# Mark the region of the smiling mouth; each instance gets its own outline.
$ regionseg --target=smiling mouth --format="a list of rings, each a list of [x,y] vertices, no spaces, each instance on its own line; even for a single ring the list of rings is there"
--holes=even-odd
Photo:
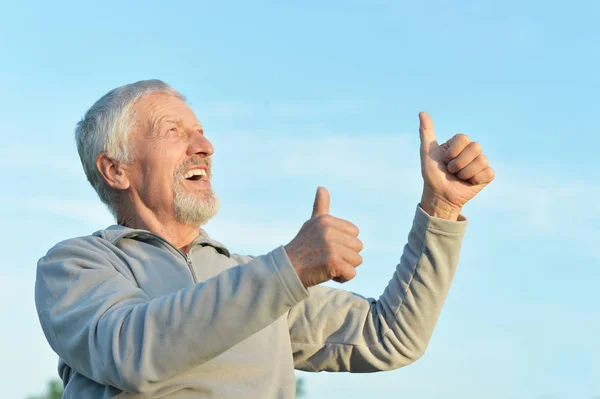
[[[203,169],[193,169],[183,175],[183,178],[187,180],[194,181],[207,181],[207,174],[205,170]]]

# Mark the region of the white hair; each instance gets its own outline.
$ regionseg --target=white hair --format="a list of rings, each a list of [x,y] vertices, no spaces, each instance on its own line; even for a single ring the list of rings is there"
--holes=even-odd
[[[112,90],[99,99],[85,114],[84,118],[77,124],[75,131],[75,137],[79,154],[87,179],[96,191],[101,200],[105,203],[113,215],[117,218],[116,193],[106,182],[97,169],[96,160],[99,154],[106,152],[109,157],[119,162],[128,163],[133,161],[133,153],[130,143],[130,137],[135,121],[132,111],[132,106],[139,98],[154,93],[168,93],[186,102],[184,96],[163,81],[157,80],[145,80],[122,86]]]

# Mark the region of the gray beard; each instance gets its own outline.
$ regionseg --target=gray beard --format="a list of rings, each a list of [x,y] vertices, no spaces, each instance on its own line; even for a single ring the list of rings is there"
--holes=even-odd
[[[213,217],[217,214],[220,204],[216,195],[212,189],[206,190],[201,198],[191,193],[186,192],[177,180],[174,190],[174,217],[178,222],[189,225],[197,226],[201,226],[205,224]]]
[[[194,226],[201,226],[207,223],[210,219],[216,215],[221,204],[212,188],[207,190],[202,193],[202,197],[199,197],[194,194],[185,191],[181,184],[181,180],[184,168],[189,164],[193,165],[204,164],[208,165],[208,175],[211,176],[211,158],[203,159],[196,157],[185,164],[180,166],[175,173],[174,196],[174,219],[181,223]]]

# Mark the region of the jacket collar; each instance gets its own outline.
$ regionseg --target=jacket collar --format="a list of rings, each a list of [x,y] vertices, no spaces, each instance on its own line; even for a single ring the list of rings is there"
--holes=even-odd
[[[163,240],[165,239],[156,234],[146,230],[140,229],[134,229],[124,226],[115,224],[108,227],[104,230],[97,231],[93,235],[104,238],[112,244],[115,245],[123,238],[133,238],[143,236],[154,236]],[[229,257],[231,255],[226,246],[215,240],[211,239],[206,231],[200,228],[198,237],[193,241],[190,249],[197,245],[205,246],[208,245],[214,247],[219,252]]]

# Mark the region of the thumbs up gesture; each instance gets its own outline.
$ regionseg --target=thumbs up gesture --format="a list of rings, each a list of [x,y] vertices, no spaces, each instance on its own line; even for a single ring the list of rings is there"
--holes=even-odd
[[[319,187],[314,201],[312,217],[304,224],[296,236],[285,248],[287,254],[292,264],[305,287],[313,286],[332,279],[338,282],[345,282],[351,280],[356,274],[355,268],[362,263],[362,258],[359,254],[363,247],[362,243],[358,238],[359,230],[355,225],[345,220],[329,215],[330,196],[328,191],[323,187]]]
[[[483,155],[481,146],[475,142],[471,142],[470,138],[463,134],[456,135],[445,143],[439,145],[436,139],[433,121],[427,113],[422,112],[418,115],[420,120],[421,156],[421,168],[424,181],[424,188],[421,203],[421,207],[432,216],[453,220],[457,220],[463,206],[494,179],[494,171],[488,164],[487,158]]]

